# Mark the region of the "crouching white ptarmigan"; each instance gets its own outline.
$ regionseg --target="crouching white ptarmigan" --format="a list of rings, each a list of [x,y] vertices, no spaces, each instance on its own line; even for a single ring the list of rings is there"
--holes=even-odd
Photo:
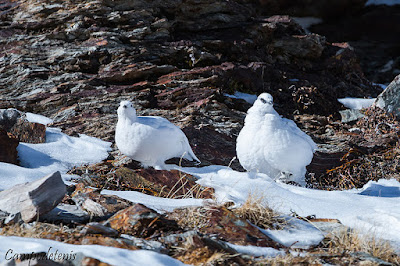
[[[258,97],[252,107],[248,110],[244,126],[238,136],[236,149],[238,158],[241,164],[247,171],[264,173],[276,180],[295,181],[301,185],[305,185],[305,179],[306,167],[311,161],[317,146],[309,136],[298,128],[296,124],[291,120],[282,117],[273,109],[273,97],[268,93],[262,93]]]
[[[164,118],[155,116],[137,116],[133,104],[129,101],[122,101],[117,111],[118,115],[118,120],[116,128],[115,139],[117,147],[123,154],[132,159],[138,161],[145,167],[151,166],[159,170],[166,169],[165,160],[176,157],[183,158],[193,161],[193,160],[200,161],[193,152],[185,135],[182,130]]]

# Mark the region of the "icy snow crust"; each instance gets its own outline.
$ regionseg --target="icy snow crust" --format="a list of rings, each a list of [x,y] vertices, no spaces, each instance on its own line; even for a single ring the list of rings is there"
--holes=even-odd
[[[135,266],[150,265],[159,266],[164,265],[171,266],[186,265],[181,262],[168,256],[151,251],[143,250],[137,250],[133,251],[125,249],[95,245],[75,245],[63,243],[56,241],[44,239],[25,238],[12,236],[10,237],[0,236],[0,242],[3,243],[0,247],[0,262],[7,262],[13,255],[20,254],[28,254],[45,252],[48,257],[52,256],[53,257],[60,253],[69,255],[78,253],[82,253],[86,256],[91,257],[112,265],[130,265]]]

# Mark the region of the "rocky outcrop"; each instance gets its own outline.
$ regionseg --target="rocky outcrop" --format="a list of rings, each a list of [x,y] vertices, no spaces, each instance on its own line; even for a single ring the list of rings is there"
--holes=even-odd
[[[27,120],[25,114],[13,108],[7,109],[0,109],[0,128],[1,128],[17,138],[20,142],[35,143],[44,143],[46,138],[45,129],[46,129],[45,125],[37,123],[32,123]]]
[[[377,98],[375,102],[375,106],[381,108],[390,113],[392,113],[400,117],[400,75],[398,75]]]

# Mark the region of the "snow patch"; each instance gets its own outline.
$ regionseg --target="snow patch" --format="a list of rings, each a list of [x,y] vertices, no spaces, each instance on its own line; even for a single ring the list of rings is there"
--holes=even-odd
[[[318,229],[311,224],[293,217],[286,216],[284,217],[287,222],[284,229],[280,230],[269,230],[260,229],[261,231],[275,241],[287,247],[300,248],[307,249],[311,247],[319,244],[324,238],[324,234]]]
[[[263,256],[264,257],[276,257],[280,255],[284,257],[285,253],[286,252],[279,250],[269,247],[263,247],[253,246],[249,245],[249,246],[238,245],[226,242],[226,244],[230,247],[234,249],[239,253],[245,254],[257,257]]]
[[[108,195],[115,195],[119,197],[130,201],[136,203],[140,203],[148,207],[161,212],[165,212],[172,211],[177,208],[180,208],[192,206],[202,206],[204,201],[205,200],[192,198],[182,199],[173,199],[157,197],[134,191],[122,191],[102,190],[101,194]]]
[[[108,157],[108,152],[112,143],[103,141],[99,139],[87,136],[82,134],[78,137],[72,137],[62,133],[60,129],[54,128],[46,128],[46,143],[35,144],[25,143],[20,143],[17,149],[21,166],[4,163],[0,163],[0,191],[21,183],[30,182],[59,170],[66,181],[72,176],[65,174],[68,170],[75,166],[100,162]]]
[[[400,4],[400,0],[368,0],[366,4],[365,5],[365,6],[378,5],[387,5],[389,6],[398,5]]]
[[[26,117],[29,122],[38,123],[45,125],[52,123],[53,123],[53,120],[44,116],[27,112],[26,115]]]
[[[251,104],[253,104],[257,99],[257,95],[249,94],[236,91],[234,94],[235,95],[227,94],[225,92],[224,96],[225,96],[236,99],[242,99]]]
[[[0,236],[0,242],[5,244],[0,245],[0,262],[6,262],[13,254],[29,254],[43,252],[50,256],[54,257],[55,252],[69,255],[78,253],[82,253],[86,256],[94,258],[106,263],[113,265],[165,265],[175,266],[176,265],[184,265],[183,263],[166,255],[160,254],[152,251],[142,250],[137,250],[133,251],[125,249],[95,245],[73,245],[51,240],[43,239],[17,237],[11,236],[12,237]],[[9,255],[7,258],[6,254]]]
[[[324,21],[320,18],[312,17],[293,17],[293,19],[307,32],[305,33],[310,33],[310,32],[309,28],[314,25],[322,23]]]
[[[350,109],[354,109],[359,110],[361,109],[370,107],[375,102],[376,98],[367,99],[361,98],[357,98],[347,97],[345,98],[340,98],[337,100],[341,103],[346,107]]]

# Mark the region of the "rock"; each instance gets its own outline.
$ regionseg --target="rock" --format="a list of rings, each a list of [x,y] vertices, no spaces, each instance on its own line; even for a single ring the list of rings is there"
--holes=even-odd
[[[90,215],[79,207],[80,206],[60,203],[58,206],[49,212],[39,217],[40,221],[44,221],[52,223],[73,224],[81,224],[86,222],[90,220]]]
[[[21,214],[19,213],[15,214],[11,214],[3,211],[0,211],[0,226],[16,224],[23,222],[21,218]]]
[[[375,102],[375,106],[376,106],[383,109],[388,112],[392,113],[399,117],[400,113],[400,99],[399,95],[400,91],[400,75],[399,75],[394,78],[394,79],[387,87],[377,98]]]
[[[154,251],[159,253],[168,254],[168,250],[161,242],[153,240],[145,240],[147,239],[140,238],[125,234],[122,234],[121,237],[130,241],[133,245],[145,250],[149,250]]]
[[[283,53],[288,54],[292,57],[299,57],[309,59],[316,59],[320,58],[325,48],[325,37],[315,34],[308,34],[310,35],[296,36],[296,35],[286,38],[275,41],[273,45],[275,49],[279,49],[283,51]]]
[[[126,209],[122,210],[118,212],[113,216],[107,220],[106,224],[112,228],[119,231],[120,233],[124,233],[142,237],[143,238],[150,237],[156,234],[159,234],[163,232],[177,231],[179,228],[175,221],[169,220],[162,215],[153,210],[148,208],[141,204],[136,204]]]
[[[356,258],[360,261],[359,264],[362,265],[371,265],[388,266],[392,266],[395,264],[387,262],[372,255],[368,253],[364,252],[351,252],[350,255],[351,257]]]
[[[10,163],[14,164],[18,164],[17,156],[18,157],[17,147],[19,143],[18,139],[12,135],[7,133],[5,130],[0,128],[0,162]]]
[[[340,114],[342,118],[341,117],[341,121],[342,123],[346,123],[356,121],[363,117],[365,115],[358,110],[354,109],[345,109],[347,110],[343,110],[339,111]]]
[[[26,222],[30,222],[53,209],[63,198],[66,192],[66,187],[59,172],[55,172],[38,180],[28,183],[17,185],[0,193],[0,210],[13,214],[20,213],[23,221]]]
[[[0,109],[0,128],[10,133],[17,138],[20,142],[35,143],[44,143],[46,138],[46,132],[45,134],[46,129],[45,125],[37,123],[32,123],[27,120],[25,114],[15,109],[10,108],[8,109]]]
[[[75,191],[71,194],[71,198],[75,203],[77,205],[85,211],[92,217],[100,220],[109,218],[113,214],[122,209],[126,208],[131,205],[131,203],[116,196],[110,195],[101,195],[99,190],[93,189],[94,188],[85,187],[83,183],[79,183],[76,187]]]
[[[111,228],[99,223],[95,222],[91,222],[91,223],[86,224],[84,228],[80,231],[80,234],[84,235],[91,234],[100,234],[106,236],[115,237],[119,235],[118,231],[114,230],[116,229]]]

